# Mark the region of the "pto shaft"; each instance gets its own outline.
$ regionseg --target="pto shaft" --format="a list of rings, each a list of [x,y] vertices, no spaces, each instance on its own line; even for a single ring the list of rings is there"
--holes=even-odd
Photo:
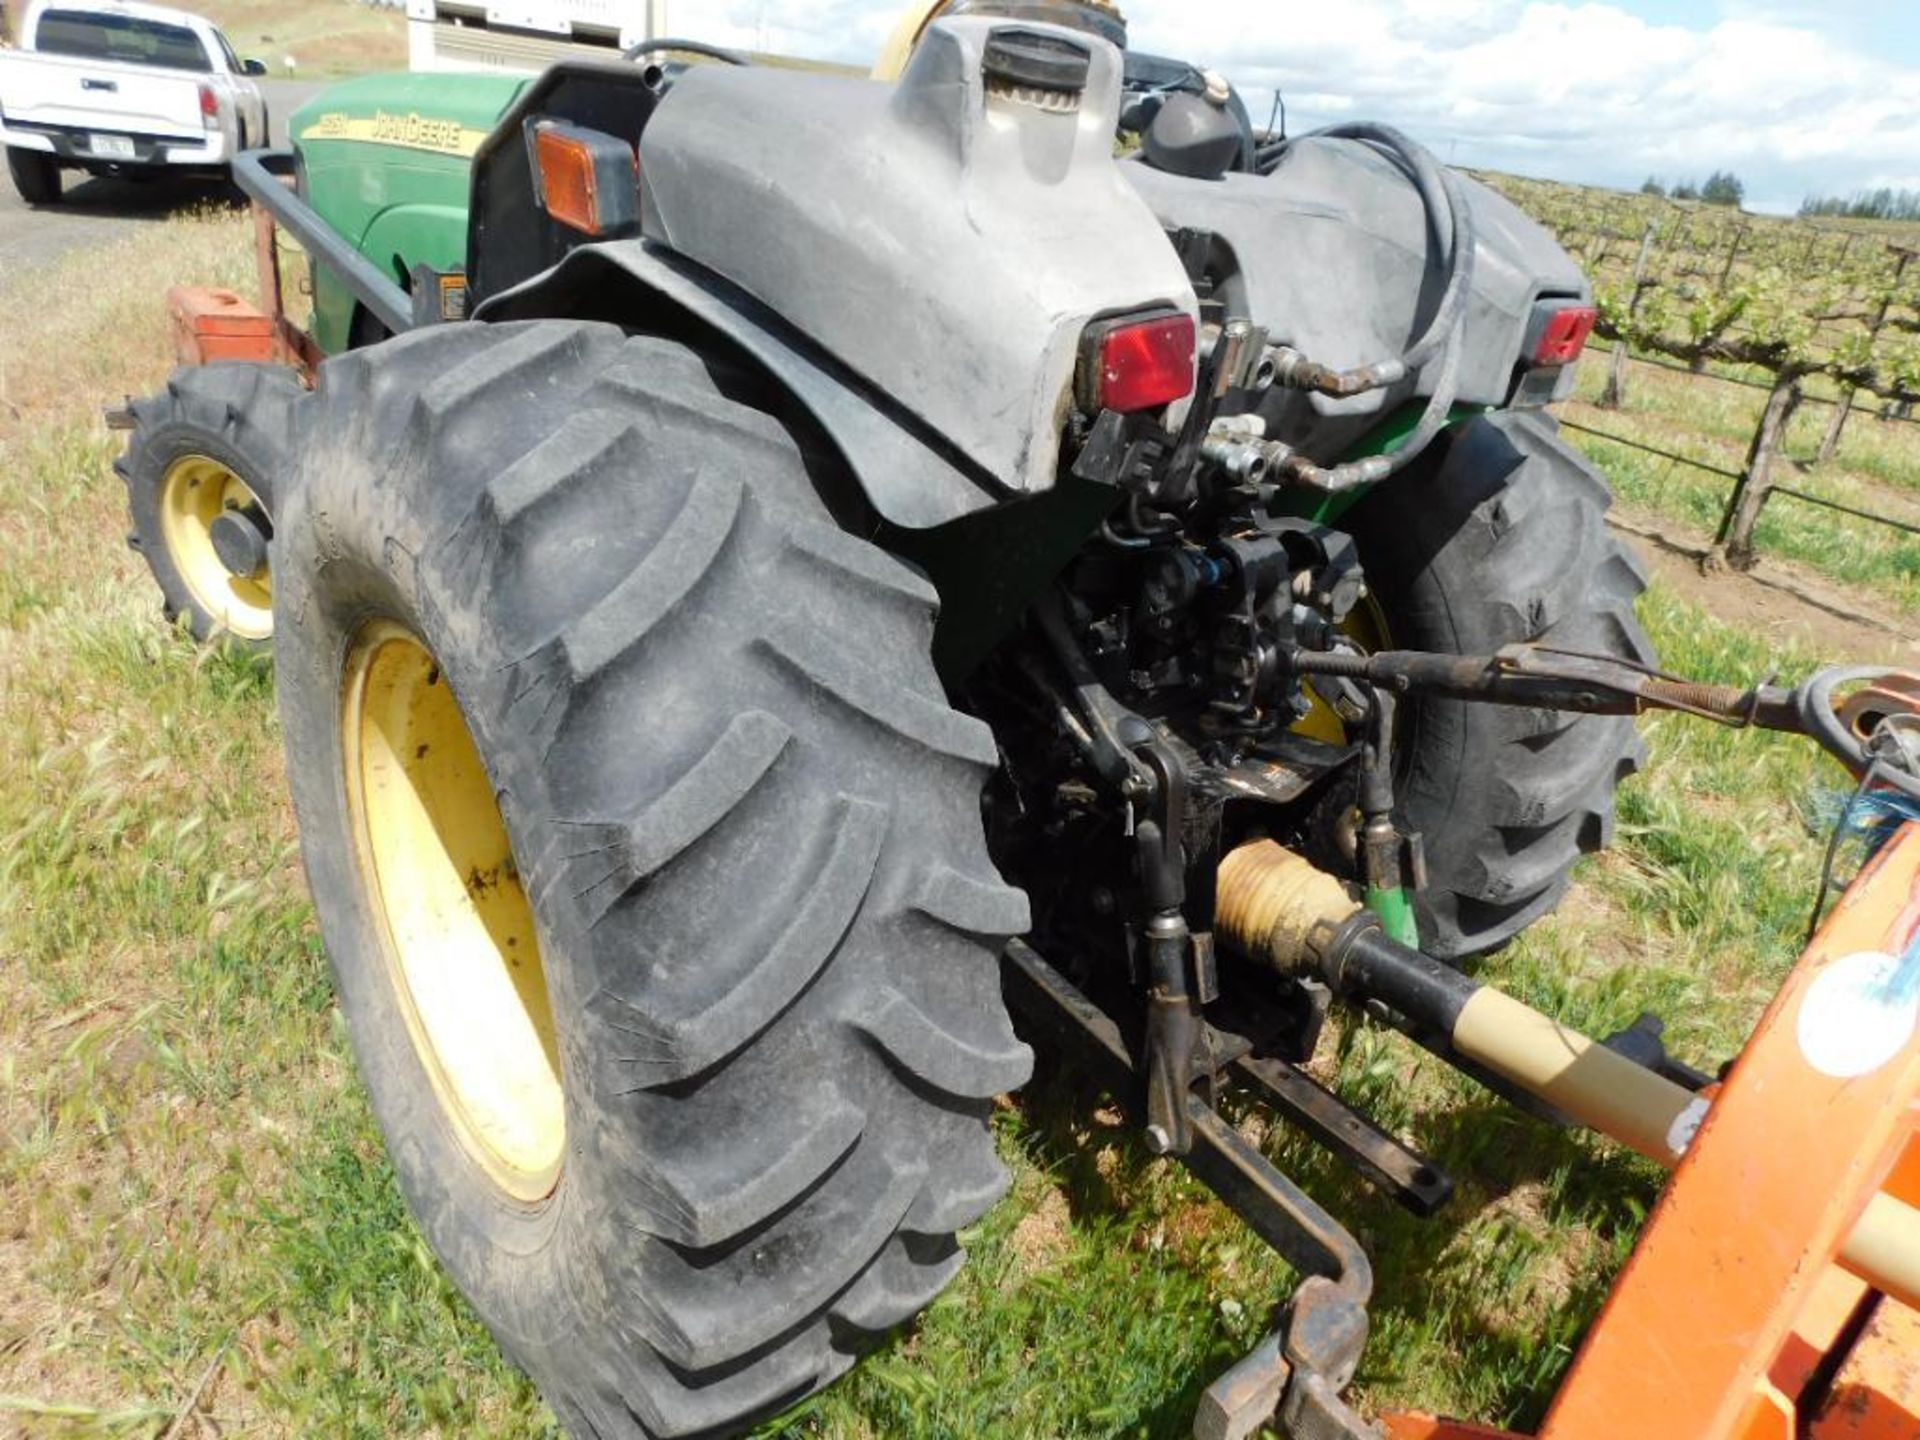
[[[1245,844],[1225,857],[1218,870],[1217,935],[1244,954],[1289,974],[1314,973],[1350,999],[1375,1000],[1421,1026],[1446,1036],[1454,1055],[1537,1097],[1586,1127],[1607,1135],[1670,1170],[1680,1162],[1706,1114],[1710,1101],[1509,996],[1388,938],[1338,881],[1270,840]],[[1911,1307],[1920,1307],[1920,1212],[1882,1193],[1872,1201],[1842,1248],[1840,1264],[1875,1288]]]

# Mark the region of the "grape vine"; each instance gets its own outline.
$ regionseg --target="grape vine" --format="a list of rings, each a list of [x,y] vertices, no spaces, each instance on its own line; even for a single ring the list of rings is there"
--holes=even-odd
[[[1480,177],[1553,233],[1589,274],[1601,314],[1599,333],[1640,350],[1696,364],[1714,362],[1759,367],[1786,381],[1822,375],[1842,387],[1908,403],[1920,398],[1920,229],[1887,223],[1755,216],[1729,208],[1583,188],[1488,173]],[[1654,230],[1646,266],[1635,281],[1636,261],[1649,226]]]

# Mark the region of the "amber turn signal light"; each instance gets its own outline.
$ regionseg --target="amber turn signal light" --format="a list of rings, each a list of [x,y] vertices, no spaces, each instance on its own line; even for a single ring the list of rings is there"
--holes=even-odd
[[[541,202],[547,213],[562,224],[585,235],[604,238],[631,233],[638,228],[638,172],[634,151],[616,136],[555,121],[539,121],[532,128],[531,147]]]

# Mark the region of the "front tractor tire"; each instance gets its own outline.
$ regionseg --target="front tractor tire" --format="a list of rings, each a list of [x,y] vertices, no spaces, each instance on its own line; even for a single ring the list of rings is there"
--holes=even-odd
[[[833,525],[792,434],[749,400],[744,375],[683,345],[586,322],[432,328],[328,361],[301,419],[302,456],[276,538],[279,693],[305,864],[357,1058],[407,1199],[428,1240],[508,1354],[528,1371],[571,1432],[599,1437],[729,1434],[806,1396],[932,1300],[962,1263],[954,1233],[991,1207],[1007,1183],[986,1126],[991,1100],[1030,1074],[999,994],[997,951],[1028,923],[1025,896],[1001,883],[986,853],[978,793],[996,750],[985,726],[948,708],[929,656],[936,596],[921,576]]]
[[[1347,516],[1390,646],[1466,655],[1490,655],[1510,645],[1530,642],[1650,664],[1653,652],[1635,617],[1634,603],[1646,584],[1639,561],[1605,526],[1611,495],[1600,474],[1561,439],[1554,419],[1536,410],[1482,416],[1453,435],[1405,477],[1377,491]],[[1423,838],[1429,881],[1416,900],[1422,948],[1437,956],[1462,960],[1500,948],[1559,903],[1578,859],[1612,838],[1615,787],[1636,770],[1643,751],[1632,720],[1428,699],[1406,706],[1396,740],[1398,823]]]
[[[113,466],[127,487],[130,521],[129,543],[145,560],[160,590],[166,619],[182,621],[201,642],[221,637],[248,648],[265,648],[272,639],[273,619],[269,554],[274,493],[291,462],[290,425],[304,387],[289,366],[252,362],[223,362],[177,369],[161,392],[129,406],[133,425],[126,452]]]

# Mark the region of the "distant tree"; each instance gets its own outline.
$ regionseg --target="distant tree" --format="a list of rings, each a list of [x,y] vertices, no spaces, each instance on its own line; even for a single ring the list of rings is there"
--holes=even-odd
[[[1710,204],[1740,207],[1744,199],[1744,185],[1733,172],[1715,170],[1700,188],[1700,198]]]
[[[1910,221],[1920,220],[1920,190],[1881,188],[1857,191],[1849,196],[1810,196],[1801,204],[1800,215],[1807,217],[1826,217]]]
[[[1651,196],[1665,197],[1667,193],[1666,188],[1657,176],[1649,176],[1640,188],[1640,193]]]
[[[1672,199],[1686,201],[1698,201],[1701,197],[1701,189],[1691,181],[1682,181],[1675,184],[1669,192]]]

